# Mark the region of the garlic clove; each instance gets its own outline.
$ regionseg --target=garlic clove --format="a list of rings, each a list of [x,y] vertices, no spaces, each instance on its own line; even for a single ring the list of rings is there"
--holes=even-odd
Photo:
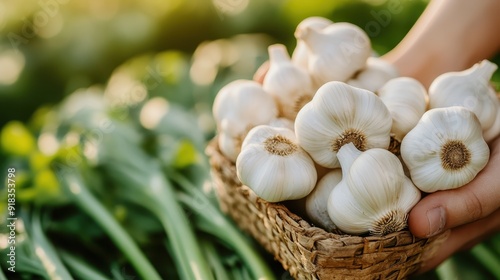
[[[317,184],[311,193],[306,197],[305,206],[306,213],[313,223],[326,230],[331,231],[336,229],[335,225],[330,218],[328,214],[327,205],[329,196],[334,187],[342,180],[342,169],[334,169],[329,172],[322,177]]]
[[[300,38],[299,40],[300,34],[306,27],[311,28],[316,30],[320,30],[328,26],[334,22],[328,19],[323,17],[313,16],[314,17],[309,17],[303,20],[298,24],[294,34],[297,39],[297,44],[292,54],[292,58],[291,59],[294,64],[302,69],[306,70],[308,66],[308,51],[307,47],[304,42]]]
[[[240,79],[229,83],[219,91],[215,98],[213,106],[213,115],[219,132],[226,133],[234,137],[239,136],[243,138],[251,127],[262,124],[266,124],[278,116],[278,111],[277,106],[272,96],[264,90],[260,84],[254,81]]]
[[[475,114],[460,106],[432,109],[426,112],[416,126],[406,135],[401,144],[401,155],[411,175],[411,179],[418,188],[425,192],[434,192],[440,190],[452,189],[460,187],[471,181],[485,166],[489,158],[489,148],[483,138],[480,124]]]
[[[341,148],[338,154],[342,167],[342,180],[332,191],[329,197],[327,209],[330,217],[335,225],[341,230],[350,234],[363,234],[368,232],[373,235],[384,235],[404,229],[407,225],[407,217],[410,210],[420,199],[420,192],[404,174],[402,166],[397,157],[385,149],[375,148],[362,152],[356,149],[353,144],[349,143]]]
[[[368,57],[365,68],[361,70],[347,81],[346,83],[353,86],[360,88],[366,89],[370,91],[374,92],[380,89],[384,84],[390,80],[398,77],[399,73],[396,67],[382,59],[377,57]]]
[[[307,196],[315,186],[317,178],[316,171],[314,167],[314,163],[307,153],[298,145],[293,131],[285,128],[277,128],[265,125],[261,125],[254,128],[248,133],[243,142],[241,152],[236,161],[237,175],[241,182],[246,185],[251,189],[260,197],[270,202],[275,202],[298,199]]]
[[[495,121],[496,116],[499,110],[499,106],[490,92],[489,81],[497,68],[497,65],[487,60],[484,60],[479,63],[477,63],[470,68],[459,72],[451,72],[445,73],[437,77],[431,84],[429,88],[429,104],[430,108],[439,108],[453,106],[461,106],[466,108],[475,113],[479,120],[483,131],[485,131],[491,127]]]
[[[390,111],[392,118],[392,127],[391,131],[397,141],[401,142],[404,136],[417,124],[421,117],[426,111],[428,98],[427,93],[423,85],[415,79],[408,77],[399,77],[389,81],[381,88],[377,92],[377,94]]]
[[[314,28],[306,27],[297,35],[300,40],[304,41],[309,50],[308,70],[312,77],[317,87],[318,87],[329,81],[346,81],[356,73],[365,67],[367,59],[371,54],[371,44],[368,36],[362,29],[353,24],[342,22],[344,23],[334,23],[323,29],[319,30],[315,30]]]
[[[280,114],[285,117],[294,120],[298,111],[311,99],[314,93],[311,79],[306,71],[294,65],[291,61],[285,46],[281,44],[276,44],[268,47],[270,60],[270,66],[263,82],[263,89],[271,94],[275,99],[280,110]]]
[[[295,121],[295,131],[299,143],[303,149],[307,151],[316,162],[324,167],[335,168],[340,166],[337,157],[337,152],[344,144],[352,142],[359,150],[365,150],[377,147],[387,149],[389,145],[392,121],[389,111],[380,99],[373,92],[353,87],[341,82],[329,82],[322,86],[317,92],[311,101],[300,110]]]

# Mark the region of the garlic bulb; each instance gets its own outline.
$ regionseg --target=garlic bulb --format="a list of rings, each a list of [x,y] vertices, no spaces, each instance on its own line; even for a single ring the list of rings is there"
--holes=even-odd
[[[330,82],[323,85],[317,92],[311,101],[300,110],[295,121],[295,131],[300,146],[310,154],[314,161],[325,167],[335,168],[340,166],[336,156],[339,149],[345,144],[351,142],[359,149],[363,151],[372,148],[388,148],[390,141],[390,133],[392,122],[391,116],[388,110],[381,100],[373,93],[366,90],[353,87],[341,82]]]
[[[327,207],[329,215],[335,225],[341,230],[349,234],[360,235],[368,232],[373,235],[381,236],[404,229],[407,224],[407,217],[410,210],[420,199],[420,192],[404,174],[402,166],[397,157],[385,149],[376,148],[361,152],[350,142],[339,150],[338,155],[342,168],[342,180],[332,191],[329,197]]]
[[[245,134],[251,128],[257,125],[265,124],[277,117],[278,113],[277,106],[272,96],[264,90],[260,84],[254,81],[240,79],[229,83],[219,91],[215,98],[213,108],[213,113],[217,126],[218,130],[233,136]]]
[[[489,142],[496,138],[496,137],[500,135],[500,98],[492,87],[491,86],[489,92],[493,99],[495,99],[498,107],[499,109],[496,116],[495,120],[491,126],[487,130],[483,131],[483,136],[485,140],[485,141]]]
[[[269,124],[267,125],[274,127],[285,128],[289,129],[293,131],[294,129],[294,122],[286,118],[277,118],[272,120],[271,120]]]
[[[368,57],[365,68],[361,70],[346,82],[348,84],[360,88],[366,89],[370,91],[374,92],[381,88],[386,82],[399,76],[398,70],[391,64],[380,58],[376,57]]]
[[[485,140],[485,141],[489,142],[491,141],[500,135],[500,110],[499,113],[498,113],[494,123],[488,130],[484,131],[483,136]]]
[[[298,145],[293,131],[285,128],[276,128],[265,125],[261,125],[250,130],[243,143],[241,152],[238,157],[236,163],[237,175],[241,182],[250,188],[260,197],[270,202],[277,202],[302,198],[308,195],[315,186],[317,178],[316,171],[314,167],[314,163],[307,153]]]
[[[342,170],[339,168],[332,170],[326,174],[320,179],[315,187],[311,193],[306,197],[305,206],[306,213],[313,223],[323,228],[329,232],[337,228],[330,218],[328,214],[327,205],[329,196],[334,187],[342,180]]]
[[[334,23],[328,19],[323,17],[313,16],[314,17],[309,17],[303,20],[298,24],[296,29],[294,33],[297,39],[297,44],[292,54],[292,62],[296,65],[302,69],[307,69],[308,61],[308,51],[307,47],[303,41],[297,37],[300,32],[307,27],[317,30],[320,30]]]
[[[365,67],[367,59],[371,54],[371,44],[368,36],[362,29],[355,25],[343,22],[344,23],[334,23],[323,29],[318,31],[313,28],[307,27],[297,33],[297,37],[305,43],[309,51],[308,70],[314,81],[318,87],[329,81],[346,81],[356,73]]]
[[[401,77],[389,80],[383,87],[378,90],[377,94],[390,111],[392,118],[392,127],[391,131],[394,137],[397,141],[401,142],[404,136],[417,124],[421,117],[425,113],[427,106],[427,93],[423,85],[415,79],[408,77]]]
[[[244,138],[238,137],[233,137],[223,132],[219,132],[217,139],[218,143],[218,146],[222,154],[227,158],[233,162],[235,162],[240,152],[243,139]]]
[[[441,190],[458,188],[470,182],[486,164],[489,158],[489,149],[482,136],[481,128],[477,118],[471,111],[459,106],[432,109],[426,112],[416,126],[406,135],[401,144],[401,155],[410,172],[412,180],[419,189],[425,192],[433,192]]]
[[[490,95],[489,81],[497,68],[497,65],[487,60],[486,59],[466,70],[458,72],[451,72],[445,73],[437,77],[431,84],[429,88],[429,102],[430,108],[439,108],[453,106],[462,106],[470,110],[475,113],[479,120],[483,131],[488,130],[494,123],[499,110],[499,106],[495,96]]]
[[[291,61],[285,46],[280,44],[276,44],[268,47],[270,62],[269,69],[263,81],[263,89],[272,95],[275,99],[280,110],[280,114],[285,117],[294,120],[297,113],[312,97],[314,93],[310,76],[306,71],[294,65]]]

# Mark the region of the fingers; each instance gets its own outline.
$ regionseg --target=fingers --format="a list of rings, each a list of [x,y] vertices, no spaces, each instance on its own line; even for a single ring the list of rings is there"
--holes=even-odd
[[[463,250],[468,250],[492,234],[500,230],[500,209],[485,218],[472,223],[468,224],[452,229],[449,237],[440,247],[432,258],[426,260],[422,265],[418,273],[423,273],[436,267],[453,254],[458,251]]]
[[[423,198],[412,210],[409,217],[409,226],[410,230],[415,236],[422,237],[430,237],[446,230],[452,228],[472,222],[487,216],[500,208],[500,138],[491,143],[491,154],[490,159],[487,165],[476,177],[472,182],[460,188],[452,190],[442,191],[430,194]]]

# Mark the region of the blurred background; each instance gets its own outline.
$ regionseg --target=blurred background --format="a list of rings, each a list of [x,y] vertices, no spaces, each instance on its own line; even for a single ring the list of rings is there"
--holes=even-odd
[[[53,104],[79,88],[107,84],[118,67],[126,65],[134,74],[132,78],[142,83],[151,83],[145,87],[151,94],[166,94],[166,86],[179,86],[191,95],[195,87],[205,95],[202,101],[210,101],[214,92],[229,80],[236,78],[249,78],[255,70],[267,57],[267,45],[277,42],[286,44],[291,52],[295,45],[294,30],[299,21],[309,16],[323,16],[335,21],[347,21],[362,27],[371,37],[374,49],[381,54],[394,47],[410,28],[423,10],[427,1],[374,0],[356,1],[341,0],[337,1],[317,0],[305,2],[298,0],[170,0],[166,1],[158,0],[135,1],[131,0],[0,0],[0,105],[0,126],[13,119],[25,121],[41,106]]]
[[[296,43],[293,33],[298,23],[308,16],[322,16],[337,22],[350,22],[363,28],[371,39],[373,48],[379,54],[385,54],[402,39],[423,11],[429,1],[421,0],[336,0],[141,0],[0,0],[0,128],[13,119],[29,124],[30,128],[36,127],[47,111],[67,96],[86,88],[93,88],[103,92],[113,106],[130,108],[152,97],[161,96],[179,105],[195,116],[198,125],[207,140],[213,137],[215,128],[211,114],[211,108],[214,97],[220,88],[232,80],[251,77],[258,67],[268,58],[267,46],[274,43],[284,43],[291,54]],[[276,270],[283,280],[288,278],[277,264]],[[498,87],[500,77],[497,72],[493,80]],[[500,60],[497,56],[493,61],[500,65]],[[4,148],[8,141],[3,139]],[[467,256],[464,262],[471,262]]]
[[[107,83],[115,70],[121,65],[137,61],[132,68],[137,72],[135,78],[144,81],[148,76],[151,82],[173,84],[186,83],[180,87],[191,89],[192,84],[213,90],[209,94],[221,87],[221,82],[236,78],[250,77],[258,65],[267,58],[266,45],[277,42],[286,44],[291,52],[295,45],[294,30],[299,21],[309,16],[323,16],[335,21],[345,21],[353,23],[364,29],[371,38],[374,50],[382,54],[394,47],[411,27],[426,6],[427,1],[383,0],[346,1],[315,0],[306,2],[298,0],[146,0],[142,1],[124,0],[0,0],[0,105],[0,126],[12,119],[25,121],[42,105],[55,103],[78,88]],[[155,69],[145,61],[157,57]],[[155,91],[150,86],[147,91]]]

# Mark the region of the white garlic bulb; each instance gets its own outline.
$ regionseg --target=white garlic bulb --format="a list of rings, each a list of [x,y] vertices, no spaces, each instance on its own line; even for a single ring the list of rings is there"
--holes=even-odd
[[[314,167],[314,163],[307,153],[297,144],[294,131],[284,128],[277,128],[265,125],[261,125],[250,130],[243,143],[241,152],[238,157],[236,163],[237,175],[240,181],[251,189],[260,197],[270,202],[275,202],[298,199],[305,197],[311,192],[315,185],[317,180],[317,175]]]
[[[361,153],[351,142],[339,150],[338,155],[342,168],[342,180],[332,191],[329,197],[327,209],[330,217],[335,225],[341,230],[347,233],[356,235],[363,234],[368,232],[373,235],[381,236],[404,229],[407,224],[407,217],[410,210],[421,198],[420,192],[404,174],[402,164],[395,155],[384,149],[374,148]]]
[[[377,92],[378,95],[390,111],[392,118],[392,127],[391,131],[394,137],[397,141],[401,142],[404,136],[417,124],[421,117],[426,111],[428,98],[427,93],[423,85],[418,81],[409,77],[399,77],[389,81],[381,88]]]
[[[314,92],[311,79],[306,70],[300,68],[292,63],[285,46],[281,44],[276,44],[268,47],[270,62],[269,69],[263,81],[263,89],[274,97],[280,110],[280,114],[285,117],[294,120],[298,111],[312,98]]]
[[[370,91],[374,92],[381,88],[386,82],[399,76],[399,73],[396,67],[382,59],[377,57],[368,57],[365,68],[359,71],[355,76],[350,78],[346,83],[353,86],[360,88],[366,89]]]
[[[483,131],[488,130],[494,123],[499,110],[498,102],[496,102],[496,97],[491,95],[489,81],[497,68],[497,65],[487,60],[484,60],[461,72],[451,72],[445,73],[437,77],[431,84],[429,88],[429,108],[439,108],[453,106],[462,106],[470,110],[475,113],[479,120]]]
[[[327,206],[329,196],[334,187],[342,180],[342,170],[339,168],[330,171],[321,178],[313,190],[306,198],[305,203],[305,207],[306,213],[313,223],[323,228],[329,232],[337,228],[331,219],[328,213]]]
[[[245,134],[251,128],[257,125],[265,124],[278,116],[278,111],[277,106],[272,96],[264,90],[260,84],[254,81],[240,79],[229,83],[219,91],[215,98],[213,106],[213,113],[217,126],[218,130],[233,136]]]
[[[320,30],[328,26],[334,22],[326,18],[317,16],[312,16],[314,17],[309,17],[301,21],[297,26],[294,34],[297,39],[297,44],[292,54],[292,62],[296,65],[302,69],[307,69],[308,65],[308,50],[305,44],[298,36],[301,32],[301,31],[307,27],[317,30]]]
[[[232,136],[228,134],[223,132],[219,132],[218,135],[217,139],[218,143],[218,146],[222,154],[227,158],[233,162],[235,162],[240,152],[243,139],[244,138],[238,137],[232,137]]]
[[[483,136],[486,142],[489,142],[496,138],[496,137],[500,135],[500,98],[492,87],[490,87],[490,91],[489,92],[492,97],[492,99],[496,100],[497,105],[499,109],[496,116],[495,120],[493,123],[487,130],[483,131]]]
[[[341,23],[334,23],[325,28],[318,31],[313,28],[307,27],[297,33],[297,37],[305,43],[309,51],[308,70],[317,86],[318,87],[329,81],[346,81],[356,73],[365,67],[367,59],[371,54],[371,44],[368,36],[362,29],[353,24],[343,22]]]
[[[471,181],[485,166],[489,158],[489,148],[483,138],[479,122],[475,114],[460,106],[432,109],[426,112],[416,126],[406,135],[401,144],[401,155],[410,173],[413,182],[419,189],[425,192],[434,192],[440,190],[452,189],[460,187]]]
[[[499,112],[494,123],[488,130],[484,131],[483,136],[485,140],[485,141],[489,142],[491,141],[500,135],[500,110]]]
[[[278,118],[271,120],[269,124],[267,125],[274,127],[285,128],[289,129],[293,131],[294,129],[294,122],[289,119],[285,118]]]
[[[295,131],[300,146],[310,154],[314,161],[325,167],[335,168],[340,166],[336,156],[339,149],[345,144],[351,142],[360,150],[366,150],[372,148],[388,148],[390,141],[390,132],[392,124],[392,119],[388,110],[378,96],[366,90],[353,87],[342,82],[330,82],[323,85],[317,92],[311,101],[300,110],[295,121]]]

